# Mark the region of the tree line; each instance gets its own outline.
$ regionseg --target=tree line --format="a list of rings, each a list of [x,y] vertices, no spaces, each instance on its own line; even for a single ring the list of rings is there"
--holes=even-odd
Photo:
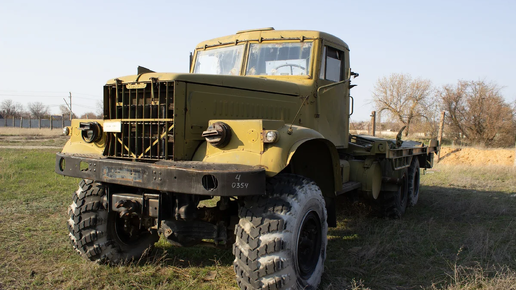
[[[372,102],[377,112],[386,117],[386,121],[406,127],[404,132],[405,136],[412,132],[413,126],[417,127],[418,132],[422,131],[432,137],[436,138],[441,111],[445,111],[445,128],[444,132],[447,139],[461,144],[486,146],[487,147],[507,147],[515,145],[516,129],[516,112],[514,104],[507,103],[501,93],[501,87],[495,83],[483,80],[471,81],[460,80],[455,84],[449,84],[438,87],[433,86],[431,80],[419,78],[413,78],[408,74],[394,74],[378,79],[374,86],[372,97]]]
[[[27,118],[42,119],[49,118],[51,114],[49,106],[41,102],[29,102],[26,108],[20,103],[16,103],[10,99],[6,99],[0,103],[0,115],[4,118],[17,118],[22,117]],[[102,106],[102,102],[98,101],[96,105],[98,106],[97,112],[88,112],[78,116],[70,111],[68,107],[64,105],[60,105],[59,110],[61,115],[67,116],[73,118],[89,119],[102,118],[103,113]]]

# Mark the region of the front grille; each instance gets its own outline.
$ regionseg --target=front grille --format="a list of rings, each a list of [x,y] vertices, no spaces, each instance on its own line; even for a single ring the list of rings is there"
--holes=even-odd
[[[174,124],[173,120],[174,108],[174,82],[161,82],[153,79],[149,82],[128,84],[118,83],[104,86],[104,120],[121,120],[121,133],[108,133],[107,155],[119,158],[142,159],[173,159],[173,140]]]

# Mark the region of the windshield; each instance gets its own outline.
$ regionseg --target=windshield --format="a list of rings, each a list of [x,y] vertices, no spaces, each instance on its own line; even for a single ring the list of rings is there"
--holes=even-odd
[[[250,45],[248,64],[246,72],[246,75],[309,75],[310,73],[309,68],[312,43],[310,42],[303,42],[301,43],[255,43]]]
[[[240,70],[242,63],[244,49],[245,45],[238,45],[236,46],[226,47],[200,51],[197,54],[194,70],[194,73],[207,74],[232,75],[240,75]]]

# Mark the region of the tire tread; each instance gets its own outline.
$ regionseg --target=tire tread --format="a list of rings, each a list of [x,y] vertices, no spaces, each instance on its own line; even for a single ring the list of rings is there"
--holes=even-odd
[[[278,178],[277,176],[273,181],[269,180],[267,185],[268,195],[246,197],[239,211],[240,221],[235,227],[236,240],[233,246],[234,262],[234,269],[239,287],[244,290],[257,289],[284,289],[288,287],[298,287],[290,281],[297,278],[282,273],[288,265],[280,253],[287,249],[282,235],[287,228],[287,216],[292,209],[293,203],[297,202],[297,188],[305,186],[317,186],[313,182],[294,174],[283,174]],[[270,191],[273,187],[275,192]]]

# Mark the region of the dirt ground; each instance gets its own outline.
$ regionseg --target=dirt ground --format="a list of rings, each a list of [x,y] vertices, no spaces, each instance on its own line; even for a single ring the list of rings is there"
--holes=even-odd
[[[17,128],[7,127],[0,127],[0,148],[9,149],[42,149],[49,148],[58,149],[63,147],[68,138],[67,136],[63,136],[61,128],[51,130],[47,128],[39,129]]]
[[[514,149],[491,149],[448,147],[441,147],[440,160],[439,164],[458,165],[482,166],[489,165],[510,166],[514,166],[514,158],[516,150]]]
[[[4,136],[2,137],[9,136],[44,136],[48,138],[52,136],[61,136],[62,134],[62,128],[56,128],[52,130],[48,128],[44,128],[40,129],[34,128],[29,129],[29,128],[4,127],[0,127],[0,136]]]

